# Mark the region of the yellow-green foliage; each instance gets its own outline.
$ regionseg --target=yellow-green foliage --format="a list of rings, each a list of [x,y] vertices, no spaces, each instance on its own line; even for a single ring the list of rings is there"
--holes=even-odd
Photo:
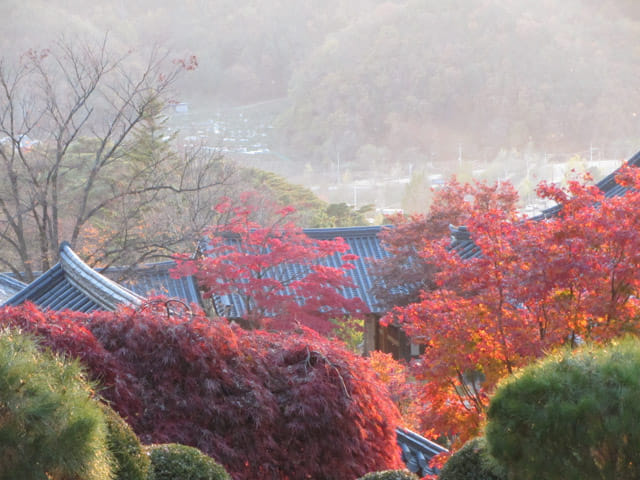
[[[591,479],[634,480],[640,477],[640,344],[637,339],[630,338],[604,347],[585,347],[577,351],[565,351],[549,357],[523,370],[502,382],[491,400],[486,435],[490,453],[507,467],[509,475],[520,480],[537,479],[556,480]]]
[[[151,459],[152,467],[152,474],[149,480],[231,480],[231,478],[224,468],[199,450],[195,448],[177,444],[160,444],[147,447]]]
[[[88,384],[79,363],[65,360],[50,353],[39,351],[34,341],[15,331],[3,329],[0,333],[0,427],[0,480],[43,480],[65,480],[69,479],[100,480],[111,479],[111,461],[106,442],[107,433],[103,414],[99,405],[93,398],[93,387]]]
[[[406,470],[386,470],[384,471],[372,472],[365,475],[357,480],[417,480],[418,478],[416,475]]]
[[[114,480],[147,480],[150,473],[151,462],[148,456],[145,452],[138,438],[131,427],[109,406],[103,405],[108,432],[107,442],[109,450],[113,458],[113,470]]]
[[[500,465],[492,458],[488,455],[486,441],[482,436],[469,441],[449,459],[438,476],[438,480],[501,480],[506,479],[506,474]]]

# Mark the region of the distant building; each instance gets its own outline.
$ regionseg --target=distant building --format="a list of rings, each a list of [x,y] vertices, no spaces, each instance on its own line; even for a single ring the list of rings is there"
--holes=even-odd
[[[167,103],[167,107],[174,111],[175,113],[184,114],[188,113],[189,111],[189,104],[185,102],[184,102],[171,101]]]

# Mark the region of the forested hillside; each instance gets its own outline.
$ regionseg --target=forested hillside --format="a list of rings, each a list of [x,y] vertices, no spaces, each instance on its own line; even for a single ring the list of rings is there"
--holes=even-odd
[[[426,162],[452,161],[463,155],[485,161],[494,159],[500,150],[577,151],[595,145],[609,157],[623,157],[636,150],[640,119],[640,91],[637,86],[640,70],[640,5],[632,0],[601,2],[593,0],[396,0],[328,0],[321,2],[293,0],[249,0],[244,2],[196,0],[166,3],[155,1],[92,3],[84,1],[6,0],[0,4],[0,14],[5,20],[0,40],[3,51],[18,52],[32,46],[46,46],[53,36],[61,34],[108,35],[124,49],[156,41],[172,47],[178,54],[191,53],[198,57],[199,69],[183,81],[181,98],[200,105],[237,105],[287,97],[286,106],[277,119],[277,148],[295,161],[324,167],[341,160],[355,169],[393,161],[419,166]]]
[[[341,149],[343,156],[366,161],[372,157],[370,145],[376,148],[378,158],[401,157],[416,163],[416,157],[435,159],[455,158],[460,146],[473,156],[492,159],[500,148],[522,148],[526,146],[553,151],[579,149],[592,143],[611,147],[638,134],[640,123],[640,90],[636,89],[640,56],[640,24],[618,10],[576,0],[527,2],[518,0],[454,1],[417,1],[383,3],[340,30],[334,31],[297,67],[291,83],[292,108],[281,118],[290,146],[322,156]]]

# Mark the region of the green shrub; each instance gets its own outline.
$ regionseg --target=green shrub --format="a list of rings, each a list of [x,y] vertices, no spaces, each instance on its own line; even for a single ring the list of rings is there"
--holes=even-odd
[[[365,475],[357,480],[418,480],[418,477],[414,474],[406,470],[388,470],[384,471],[372,472]]]
[[[114,461],[113,468],[114,480],[147,480],[149,476],[151,468],[151,463],[149,457],[145,452],[138,438],[130,426],[124,421],[120,415],[107,405],[103,405],[108,432],[107,443]]]
[[[575,352],[567,351],[561,352],[527,368],[500,384],[490,403],[486,436],[491,454],[507,467],[509,474],[519,479],[613,479],[620,480],[640,478],[640,344],[635,339],[626,339],[601,348],[587,347]]]
[[[40,352],[34,341],[16,331],[1,330],[0,338],[0,479],[41,480],[47,478],[51,480],[73,479],[100,480],[112,478],[104,416],[98,402],[93,399],[93,389],[86,381],[80,365],[74,361],[66,361],[48,352]]]
[[[468,441],[462,448],[452,455],[442,469],[438,477],[439,480],[501,480],[506,479],[506,474],[501,466],[488,454],[487,449],[486,441],[482,436]]]
[[[161,444],[159,445],[152,445],[147,447],[150,456],[152,467],[152,471],[151,480],[231,480],[231,478],[224,468],[199,450],[195,448],[177,444]]]

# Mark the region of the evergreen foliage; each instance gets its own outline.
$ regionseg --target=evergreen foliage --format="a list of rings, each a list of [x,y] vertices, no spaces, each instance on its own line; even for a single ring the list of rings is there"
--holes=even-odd
[[[177,444],[162,444],[158,445],[152,445],[147,447],[152,466],[152,472],[149,480],[231,480],[231,478],[224,468],[199,450],[195,448]]]
[[[375,205],[369,204],[356,208],[343,202],[341,203],[331,203],[326,208],[327,225],[323,225],[321,226],[334,227],[342,227],[361,226],[370,225],[366,217],[375,215]]]
[[[298,226],[313,227],[323,226],[323,215],[327,208],[326,203],[318,197],[309,189],[303,186],[294,184],[282,176],[268,171],[250,167],[244,167],[239,174],[240,178],[246,185],[246,190],[256,192],[255,198],[247,200],[247,205],[251,206],[252,201],[257,207],[254,211],[254,220],[262,223],[270,221],[270,216],[275,216],[277,211],[285,205],[296,205],[295,221]]]
[[[65,360],[48,352],[40,352],[33,341],[17,331],[7,329],[0,331],[0,480],[43,480],[65,480],[81,478],[85,480],[103,480],[112,478],[110,460],[107,445],[107,433],[103,415],[99,405],[93,398],[93,387],[85,381],[84,374],[78,362]]]
[[[133,430],[113,409],[108,406],[103,404],[102,406],[106,421],[107,429],[107,444],[114,461],[113,468],[114,480],[147,480],[150,473],[150,459],[144,451],[140,442]]]
[[[506,474],[500,465],[488,454],[487,449],[486,440],[482,437],[478,437],[469,441],[459,450],[453,455],[449,459],[440,472],[438,478],[440,480],[506,480]]]
[[[384,470],[386,471],[372,472],[367,474],[357,480],[417,480],[418,478],[416,475],[406,470]]]
[[[640,478],[640,347],[637,339],[627,339],[599,348],[589,346],[575,352],[567,350],[551,356],[523,370],[502,382],[492,399],[489,409],[486,436],[491,454],[508,468],[509,474],[523,480],[544,478],[548,480],[607,479],[623,480]]]

